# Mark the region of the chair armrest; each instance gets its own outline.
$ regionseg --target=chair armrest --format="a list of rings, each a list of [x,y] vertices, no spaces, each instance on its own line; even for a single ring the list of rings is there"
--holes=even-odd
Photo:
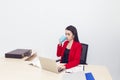
[[[56,62],[60,62],[60,59],[57,59]]]

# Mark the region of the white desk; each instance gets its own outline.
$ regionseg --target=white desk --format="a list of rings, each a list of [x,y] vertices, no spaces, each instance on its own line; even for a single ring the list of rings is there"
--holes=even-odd
[[[0,59],[0,80],[63,80],[61,79],[62,77],[62,73],[58,74],[43,70],[41,68],[33,67],[35,66],[27,65],[30,63],[20,59],[18,59],[1,58]],[[112,79],[106,67],[102,66],[88,65],[85,66],[85,71],[90,72],[92,72],[95,78],[95,80],[112,80]]]

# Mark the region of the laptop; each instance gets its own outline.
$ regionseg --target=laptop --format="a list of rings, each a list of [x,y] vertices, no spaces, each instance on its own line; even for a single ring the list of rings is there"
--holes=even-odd
[[[63,71],[63,69],[58,69],[58,64],[57,66],[56,60],[51,59],[43,57],[39,57],[40,62],[42,69],[56,73],[59,73]]]
[[[67,73],[66,73],[62,76],[62,80],[86,80],[85,73],[84,71],[78,71],[80,72]]]

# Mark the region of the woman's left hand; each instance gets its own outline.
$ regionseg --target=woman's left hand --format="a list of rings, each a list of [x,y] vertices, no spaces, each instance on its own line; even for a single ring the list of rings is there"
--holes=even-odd
[[[59,72],[60,70],[64,70],[65,68],[64,64],[59,64],[58,68]]]
[[[60,68],[65,69],[65,66],[63,65],[59,65]]]

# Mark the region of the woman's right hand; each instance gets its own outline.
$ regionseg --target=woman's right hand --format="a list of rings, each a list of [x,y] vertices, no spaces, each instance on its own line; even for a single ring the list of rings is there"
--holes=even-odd
[[[59,46],[63,45],[62,44],[59,40]]]

